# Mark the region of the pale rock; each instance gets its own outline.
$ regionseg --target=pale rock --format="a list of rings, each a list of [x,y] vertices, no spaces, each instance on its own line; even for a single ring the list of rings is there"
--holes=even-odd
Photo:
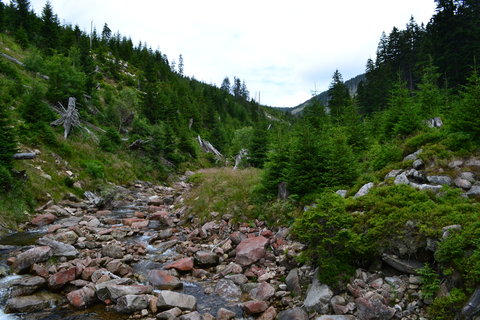
[[[374,187],[374,185],[373,181],[362,186],[358,192],[354,195],[354,198],[356,198],[364,196],[369,193],[370,189]]]

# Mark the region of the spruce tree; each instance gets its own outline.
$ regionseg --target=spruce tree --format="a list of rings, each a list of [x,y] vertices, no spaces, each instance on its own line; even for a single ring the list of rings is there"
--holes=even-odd
[[[13,127],[11,126],[9,114],[8,110],[6,106],[0,103],[0,166],[8,170],[11,170],[13,166],[13,161],[12,156],[17,150],[16,145],[16,141]]]
[[[254,131],[250,147],[249,148],[249,161],[251,165],[258,168],[262,168],[266,160],[267,154],[267,147],[268,139],[265,124],[261,123],[254,130]]]
[[[345,85],[343,81],[342,76],[338,70],[336,70],[333,75],[331,84],[328,91],[328,95],[329,99],[328,104],[332,116],[338,121],[343,113],[345,108],[350,102],[350,97],[348,89]]]
[[[43,8],[41,17],[42,23],[40,33],[42,40],[39,45],[48,52],[52,52],[54,50],[58,48],[59,42],[59,32],[60,24],[57,16],[53,11],[50,1],[47,1]]]

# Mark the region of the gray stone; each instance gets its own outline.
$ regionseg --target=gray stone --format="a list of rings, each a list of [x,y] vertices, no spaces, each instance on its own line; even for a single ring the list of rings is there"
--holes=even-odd
[[[43,237],[37,240],[37,244],[48,246],[52,248],[53,252],[53,256],[59,257],[61,256],[70,257],[72,258],[77,256],[78,252],[73,245],[54,240],[46,237]]]
[[[116,311],[120,313],[133,313],[137,311],[140,311],[147,308],[149,304],[149,299],[147,295],[127,295],[120,297],[117,301],[116,307]]]
[[[41,311],[43,311],[51,306],[51,302],[49,298],[45,296],[39,295],[32,295],[28,296],[23,296],[11,298],[6,301],[5,306],[5,313],[31,313]]]
[[[78,238],[78,235],[73,231],[67,231],[65,232],[53,235],[53,239],[64,243],[72,245],[75,244]]]
[[[194,257],[195,259],[195,264],[200,267],[210,267],[218,265],[219,261],[219,257],[214,253],[206,251],[200,251],[196,252]]]
[[[461,312],[462,316],[466,319],[473,319],[474,316],[479,314],[480,312],[480,287],[475,290],[475,291],[472,295],[467,303],[463,308]]]
[[[165,310],[177,307],[183,310],[191,311],[195,309],[196,305],[196,298],[193,296],[170,291],[163,290],[158,293],[157,307],[161,310]]]
[[[471,172],[461,172],[459,176],[459,177],[468,181],[473,184],[475,183],[475,174]]]
[[[250,291],[250,297],[255,300],[265,301],[269,299],[275,294],[275,290],[273,286],[266,282],[262,282],[255,288]]]
[[[290,271],[287,276],[285,282],[287,286],[287,290],[298,296],[301,294],[301,290],[299,278],[298,274],[298,270],[299,269],[295,268],[291,270]]]
[[[392,170],[383,178],[386,180],[388,179],[397,177],[399,174],[403,172],[403,170],[401,169],[395,169],[397,170]]]
[[[164,311],[156,315],[156,318],[160,320],[174,320],[182,314],[182,310],[177,307],[176,307],[165,311]]]
[[[427,176],[427,181],[432,184],[437,185],[451,185],[452,183],[452,178],[448,176]]]
[[[465,166],[476,167],[480,167],[480,160],[478,159],[471,159],[465,162]]]
[[[423,264],[417,261],[411,260],[406,260],[400,259],[397,257],[393,255],[385,254],[385,252],[382,256],[382,260],[393,268],[401,272],[409,274],[413,274],[418,275],[417,271],[415,270],[422,268]]]
[[[231,280],[227,279],[222,279],[217,282],[217,283],[215,287],[215,293],[219,295],[228,300],[237,300],[241,297],[242,293],[241,289]]]
[[[467,190],[471,188],[472,184],[471,182],[467,180],[460,177],[456,177],[454,181],[455,186],[460,188],[465,189]]]
[[[419,155],[423,152],[423,149],[420,149],[415,152],[406,156],[403,160],[404,161],[413,161],[417,160]]]
[[[47,282],[45,278],[38,276],[28,276],[21,279],[12,284],[11,292],[10,293],[10,297],[13,297],[29,295],[33,293],[39,289],[45,286],[46,282]]]
[[[402,173],[395,177],[394,183],[395,185],[404,184],[409,185],[410,183],[406,175],[406,173]]]
[[[304,302],[304,306],[310,313],[315,311],[324,314],[328,312],[330,299],[334,296],[332,290],[326,285],[319,282],[318,275],[318,269],[314,275],[313,281],[307,293],[306,298]]]
[[[442,187],[441,185],[437,185],[421,184],[411,183],[410,185],[414,188],[418,190],[425,190],[435,192],[441,191]]]
[[[34,247],[18,255],[13,265],[13,269],[15,273],[22,273],[27,272],[30,267],[34,264],[40,262],[46,261],[52,256],[53,250],[48,246],[42,246],[38,247]]]
[[[460,225],[450,225],[442,228],[442,239],[446,239],[451,233],[452,230],[457,231],[462,229],[462,226]]]
[[[103,256],[112,257],[110,258],[118,259],[122,258],[124,255],[123,249],[121,246],[113,244],[109,244],[102,247],[102,251],[101,251]]]
[[[374,185],[373,181],[362,186],[358,192],[354,195],[354,198],[357,198],[365,195],[369,193],[370,189],[374,187]]]
[[[243,274],[233,274],[225,276],[226,279],[228,279],[232,280],[235,284],[240,285],[244,284],[248,282],[248,278]]]
[[[436,118],[429,119],[427,120],[427,124],[429,128],[438,128],[443,126],[443,122],[440,117],[434,117]]]
[[[137,295],[148,294],[153,291],[153,287],[145,285],[124,285],[114,283],[119,281],[111,280],[106,283],[102,283],[95,285],[96,292],[98,298],[102,301],[110,300],[115,301],[121,297],[127,295]]]
[[[217,313],[216,318],[218,320],[227,320],[234,319],[236,315],[235,312],[232,311],[225,308],[220,308]]]
[[[461,160],[455,160],[451,162],[448,165],[449,167],[453,169],[453,168],[457,168],[463,165],[463,161]]]
[[[479,197],[480,195],[480,187],[479,185],[475,185],[471,187],[471,189],[465,194],[469,197]]]
[[[321,316],[316,318],[315,320],[356,320],[357,318],[351,315],[323,315]]]
[[[286,310],[279,313],[279,315],[278,319],[281,320],[307,320],[309,319],[308,315],[303,308],[301,308],[297,307],[292,309]]]
[[[413,179],[415,182],[422,183],[426,182],[427,180],[423,173],[415,169],[411,169],[405,172],[406,176],[410,179]]]
[[[337,190],[335,193],[339,195],[343,198],[346,198],[348,191],[346,190]]]
[[[424,166],[424,162],[420,159],[416,159],[413,163],[412,166],[413,168],[418,170],[419,169],[423,167]]]

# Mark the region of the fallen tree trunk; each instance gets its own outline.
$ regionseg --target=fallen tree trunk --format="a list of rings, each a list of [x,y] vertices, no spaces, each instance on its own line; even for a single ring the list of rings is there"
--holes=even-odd
[[[33,159],[35,158],[37,154],[33,152],[31,153],[17,153],[13,155],[13,159],[16,160],[24,160]]]
[[[205,140],[204,140],[199,136],[197,136],[197,140],[199,144],[203,151],[209,153],[213,153],[217,159],[218,160],[225,160],[224,156],[209,142]]]
[[[14,63],[19,65],[23,67],[25,66],[25,64],[18,60],[4,53],[0,53],[0,57],[1,56]]]

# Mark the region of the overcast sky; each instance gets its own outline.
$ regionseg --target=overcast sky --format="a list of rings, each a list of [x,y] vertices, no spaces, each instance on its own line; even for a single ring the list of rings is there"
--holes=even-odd
[[[227,75],[231,80],[235,76],[245,81],[252,97],[261,92],[261,103],[277,107],[293,107],[309,99],[314,88],[320,91],[327,89],[335,69],[339,69],[345,81],[364,72],[367,59],[374,58],[377,45],[382,32],[389,33],[394,26],[403,29],[412,15],[418,23],[427,23],[434,12],[435,4],[433,0],[297,0],[293,1],[275,0],[119,0],[51,0],[51,4],[63,24],[78,24],[82,30],[89,32],[91,20],[100,34],[105,22],[115,32],[131,37],[135,44],[141,41],[167,55],[170,61],[178,59],[179,54],[183,54],[185,74],[218,86]],[[46,0],[31,0],[34,11],[39,14]]]

